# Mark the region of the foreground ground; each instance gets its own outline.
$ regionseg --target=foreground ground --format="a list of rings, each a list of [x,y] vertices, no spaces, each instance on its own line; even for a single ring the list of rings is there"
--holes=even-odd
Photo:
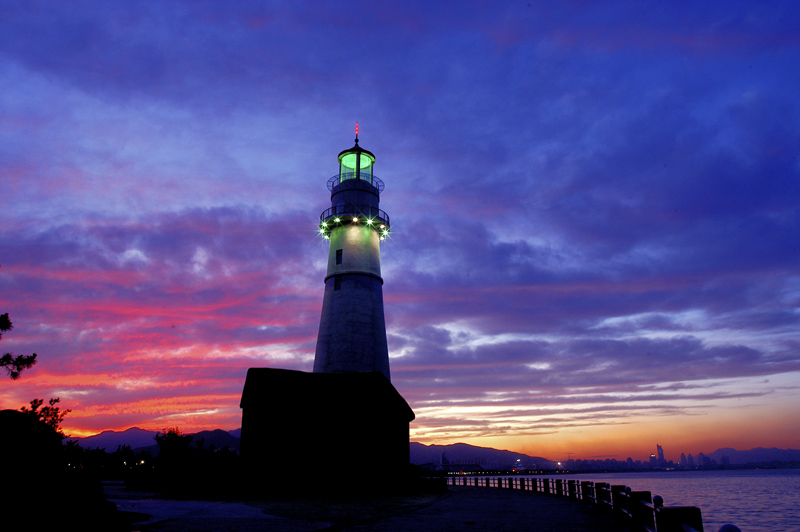
[[[610,515],[572,501],[533,493],[487,488],[453,487],[445,494],[408,497],[317,498],[313,499],[292,498],[255,502],[223,502],[163,500],[146,493],[127,492],[120,486],[106,486],[107,496],[132,517],[132,529],[144,532],[238,532],[242,531],[297,532],[324,530],[371,532],[429,532],[464,531],[485,532],[527,531],[546,532],[583,531],[612,532],[617,530]]]

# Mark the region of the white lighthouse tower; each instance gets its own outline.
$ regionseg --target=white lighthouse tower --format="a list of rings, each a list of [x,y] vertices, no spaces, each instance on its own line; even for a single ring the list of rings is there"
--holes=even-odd
[[[265,367],[248,369],[240,404],[242,411],[240,454],[246,465],[246,480],[262,490],[265,477],[273,480],[275,489],[283,493],[287,491],[342,490],[386,490],[414,480],[407,475],[409,461],[409,426],[415,417],[411,408],[390,381],[389,363],[384,315],[379,245],[390,233],[389,216],[379,208],[380,195],[384,188],[383,182],[374,175],[375,155],[359,146],[357,127],[355,146],[338,154],[339,172],[327,181],[332,205],[320,215],[319,234],[329,242],[328,263],[313,373]],[[310,457],[324,465],[327,475],[310,483],[297,474],[297,464],[307,462]],[[393,483],[385,483],[384,471],[393,471]],[[373,470],[355,465],[379,464],[382,468]]]
[[[380,195],[385,185],[373,172],[375,155],[359,146],[357,126],[355,146],[338,154],[339,172],[328,180],[328,188],[331,193],[331,207],[320,215],[319,233],[329,241],[328,262],[322,310],[313,371],[317,373],[380,372],[389,380],[390,376],[383,303],[380,258],[380,244],[390,233],[389,216],[379,208]]]

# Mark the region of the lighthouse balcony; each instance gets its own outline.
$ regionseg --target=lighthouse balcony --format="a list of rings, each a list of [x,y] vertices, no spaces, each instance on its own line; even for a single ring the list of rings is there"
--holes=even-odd
[[[335,175],[330,178],[327,183],[328,189],[334,194],[339,191],[351,188],[360,188],[369,190],[378,196],[384,189],[384,182],[376,176],[364,171],[358,173],[352,172],[344,172]]]
[[[335,228],[342,225],[351,224],[363,225],[374,229],[383,241],[389,235],[390,229],[390,222],[388,214],[380,209],[366,205],[359,205],[345,204],[331,207],[320,214],[319,232],[326,239],[330,237],[330,232]]]

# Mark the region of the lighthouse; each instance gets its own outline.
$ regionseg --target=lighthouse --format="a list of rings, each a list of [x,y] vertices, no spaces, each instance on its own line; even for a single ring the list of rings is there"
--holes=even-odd
[[[379,372],[390,380],[389,361],[385,327],[380,256],[380,245],[390,233],[389,215],[379,208],[380,195],[385,185],[374,173],[375,155],[359,146],[358,131],[356,127],[355,146],[338,153],[338,172],[328,180],[327,185],[331,195],[331,207],[322,212],[319,221],[319,233],[329,244],[327,268],[322,308],[313,371],[319,373]]]
[[[391,233],[389,216],[378,207],[384,184],[374,173],[375,155],[359,146],[357,127],[355,145],[339,153],[337,173],[327,181],[332,206],[320,214],[318,234],[328,245],[328,259],[322,308],[312,372],[266,367],[248,369],[241,400],[242,416],[240,455],[245,463],[246,481],[264,490],[264,479],[269,479],[278,491],[367,490],[371,493],[389,488],[383,472],[392,471],[394,487],[412,480],[403,476],[409,465],[409,426],[415,417],[413,411],[391,382],[383,305],[380,246]],[[311,463],[324,469],[327,474],[311,483],[298,476],[297,465]]]

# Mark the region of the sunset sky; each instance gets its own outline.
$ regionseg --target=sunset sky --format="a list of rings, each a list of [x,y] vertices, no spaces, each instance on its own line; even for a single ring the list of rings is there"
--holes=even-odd
[[[140,2],[87,0],[70,2],[0,1],[0,314],[8,312],[15,327],[0,340],[1,353],[38,354],[39,363],[16,380],[0,379],[0,408],[19,408],[34,398],[59,397],[68,414],[63,429],[74,437],[130,428],[196,430],[240,427],[239,399],[249,366],[312,370],[328,248],[317,232],[318,216],[331,203],[325,181],[337,172],[337,153],[352,146],[354,123],[360,122],[360,144],[376,155],[375,173],[386,183],[380,206],[391,215],[393,234],[381,248],[388,340],[394,384],[416,412],[411,439],[424,443],[472,443],[547,457],[645,459],[661,443],[669,460],[726,446],[800,448],[800,4],[796,2],[630,2],[532,1],[460,2]]]

